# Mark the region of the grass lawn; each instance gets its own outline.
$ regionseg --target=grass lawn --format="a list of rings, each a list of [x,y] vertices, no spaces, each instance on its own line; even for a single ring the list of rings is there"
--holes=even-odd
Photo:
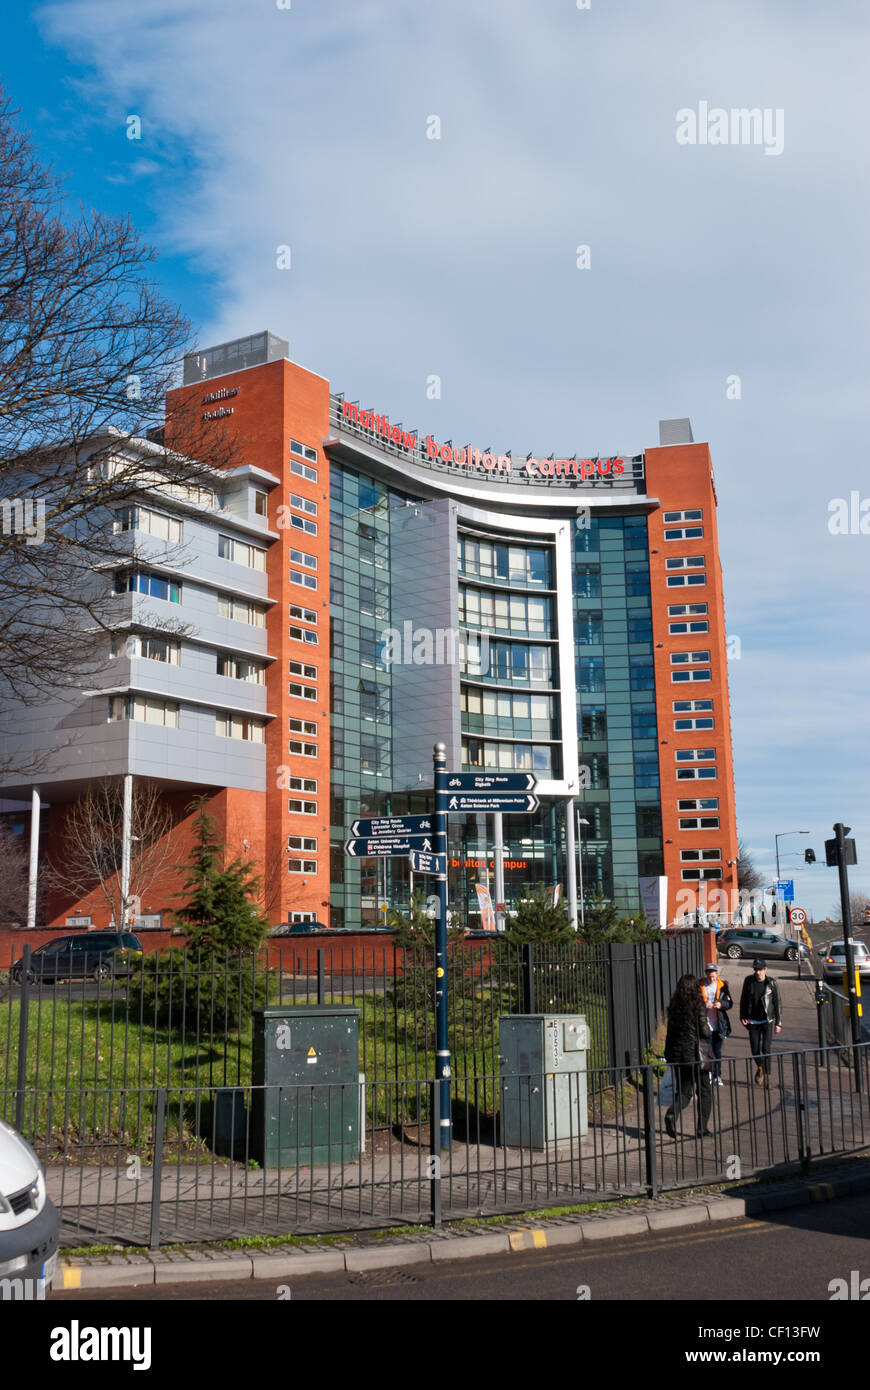
[[[214,1089],[252,1084],[252,1045],[250,1020],[238,1031],[214,1032],[205,1014],[198,1033],[159,1024],[141,1014],[122,986],[97,999],[74,998],[68,990],[45,987],[31,994],[27,1034],[25,1131],[44,1154],[66,1152],[74,1160],[112,1144],[131,1146],[143,1156],[149,1152],[157,1088],[167,1089],[167,1140],[188,1151],[211,1145]],[[434,1074],[434,1020],[426,1011],[426,995],[359,994],[351,1003],[360,1010],[360,1071],[365,1074],[367,1123],[382,1126],[423,1120],[429,1108],[425,1084]],[[452,1094],[456,1106],[491,1115],[497,1107],[499,1063],[498,1019],[515,1001],[482,976],[461,981],[451,997]],[[0,1004],[0,1116],[14,1122],[19,1040],[20,1003],[9,997]],[[585,1008],[592,1038],[589,1066],[607,1064],[606,1012],[604,997],[596,996]],[[327,1004],[349,1004],[350,998],[328,995]]]

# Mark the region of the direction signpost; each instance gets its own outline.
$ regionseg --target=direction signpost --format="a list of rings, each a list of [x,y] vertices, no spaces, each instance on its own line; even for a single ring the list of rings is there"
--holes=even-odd
[[[352,838],[345,842],[344,851],[348,856],[361,858],[378,857],[406,857],[414,850],[429,852],[434,851],[434,835],[430,834],[400,835]]]
[[[423,816],[400,816],[370,819],[360,819],[353,821],[349,828],[348,832],[351,837],[371,838],[431,834],[433,827],[432,816]]]
[[[446,874],[447,866],[447,859],[445,855],[416,851],[411,851],[409,857],[411,871],[427,875],[441,875]]]
[[[431,1135],[433,1151],[449,1148],[451,1140],[450,1099],[451,1070],[448,1036],[447,915],[447,819],[449,813],[496,813],[506,811],[530,815],[539,809],[539,800],[534,794],[538,780],[530,773],[446,772],[446,744],[436,743],[433,758],[435,805],[434,816],[404,816],[362,819],[352,822],[344,849],[347,856],[361,858],[408,857],[411,871],[437,877],[439,909],[435,925],[435,953],[436,1071],[438,1132]]]

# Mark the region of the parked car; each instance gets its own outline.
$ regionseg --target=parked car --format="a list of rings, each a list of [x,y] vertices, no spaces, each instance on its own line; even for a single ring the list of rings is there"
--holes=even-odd
[[[307,921],[281,924],[271,930],[270,936],[288,936],[320,934],[330,931],[328,927],[317,921]]]
[[[833,941],[828,944],[826,953],[822,959],[822,966],[825,981],[842,986],[843,974],[846,967],[845,941]],[[853,965],[858,969],[860,981],[870,980],[870,953],[863,942],[852,940]]]
[[[730,928],[720,933],[717,942],[718,952],[732,959],[738,959],[742,957],[753,957],[793,960],[808,957],[809,953],[805,944],[762,928]]]
[[[93,979],[98,981],[112,978],[129,976],[143,958],[144,952],[139,938],[132,932],[95,931],[78,933],[56,938],[32,951],[28,978],[33,983],[51,983],[66,979]],[[21,983],[23,971],[23,957],[13,963],[12,975],[14,982]]]
[[[0,1279],[23,1282],[4,1286],[4,1295],[11,1286],[13,1297],[31,1299],[43,1297],[53,1277],[59,1242],[59,1215],[52,1201],[47,1197],[44,1175],[38,1158],[25,1139],[4,1122],[0,1120]],[[32,1281],[29,1287],[24,1281]]]

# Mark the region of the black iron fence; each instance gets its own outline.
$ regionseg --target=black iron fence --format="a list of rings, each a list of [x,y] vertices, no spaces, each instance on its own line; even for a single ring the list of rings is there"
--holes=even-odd
[[[756,1084],[753,1060],[724,1059],[722,1088],[699,1070],[683,1089],[687,1103],[676,1118],[674,1138],[666,1131],[661,1072],[654,1068],[582,1068],[559,1075],[505,1072],[456,1075],[450,1086],[451,1145],[440,1149],[439,1085],[427,1080],[281,1086],[30,1089],[21,1126],[45,1164],[48,1191],[60,1208],[66,1246],[108,1240],[149,1247],[180,1240],[344,1231],[405,1223],[435,1225],[445,1218],[517,1212],[736,1179],[860,1149],[870,1144],[870,1101],[836,1047],[772,1055],[769,1084]],[[415,1117],[384,1131],[372,1118],[377,1111]],[[709,1108],[709,1135],[698,1134]]]
[[[253,1070],[251,1017],[263,1005],[341,1005],[359,1008],[360,1066],[375,1097],[389,1084],[393,1101],[408,1078],[433,1076],[435,1041],[435,971],[432,951],[319,949],[271,944],[260,958],[179,949],[151,952],[132,973],[127,964],[104,977],[103,964],[94,978],[54,978],[45,957],[9,959],[0,975],[0,1116],[15,1124],[27,1090],[49,1093],[107,1090],[113,1094],[250,1085],[259,1079]],[[513,947],[503,942],[471,941],[455,947],[450,954],[449,1037],[453,1069],[467,1075],[496,1074],[499,1069],[499,1019],[521,1012],[585,1014],[592,1037],[590,1063],[597,1068],[639,1065],[681,973],[703,970],[700,932],[690,932],[647,944],[593,947],[579,942]],[[371,1118],[385,1127],[406,1117],[404,1113],[370,1101]]]

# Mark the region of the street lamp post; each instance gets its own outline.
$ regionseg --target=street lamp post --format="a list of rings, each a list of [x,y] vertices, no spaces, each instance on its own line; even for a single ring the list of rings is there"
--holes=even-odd
[[[798,830],[791,832],[782,832],[775,835],[776,849],[777,881],[780,879],[780,859],[778,845],[779,838],[784,838],[789,835],[796,834],[806,835],[812,833],[807,830]]]
[[[583,841],[582,826],[589,826],[590,822],[581,816],[578,809],[577,814],[577,831],[579,874],[579,898],[580,920],[581,927],[585,925],[585,906],[583,872]]]

